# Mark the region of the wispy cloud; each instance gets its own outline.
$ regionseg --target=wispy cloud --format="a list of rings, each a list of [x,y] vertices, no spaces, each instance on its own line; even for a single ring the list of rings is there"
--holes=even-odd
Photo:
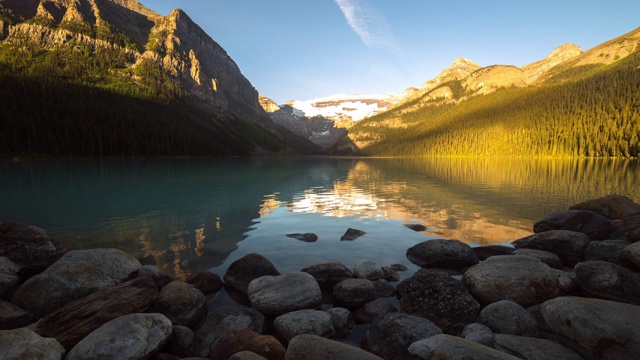
[[[399,49],[391,28],[383,14],[379,13],[375,8],[364,2],[359,0],[335,0],[346,18],[349,25],[356,33],[367,47],[372,48],[376,48],[384,50],[395,51]]]

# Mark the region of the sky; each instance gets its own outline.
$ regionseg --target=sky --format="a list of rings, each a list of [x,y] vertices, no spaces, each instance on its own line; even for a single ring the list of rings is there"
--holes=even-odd
[[[493,0],[190,0],[137,0],[147,7],[165,16],[174,8],[181,8],[220,45],[225,49],[259,93],[280,104],[290,100],[306,100],[339,94],[374,94],[401,93],[410,86],[420,87],[423,82],[436,76],[458,57],[464,57],[484,66],[499,64],[522,66],[544,58],[557,46],[569,42],[580,46],[585,50],[640,27],[640,0]]]

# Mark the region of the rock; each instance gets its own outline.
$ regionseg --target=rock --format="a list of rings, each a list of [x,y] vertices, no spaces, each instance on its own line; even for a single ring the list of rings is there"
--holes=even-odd
[[[143,276],[147,276],[151,277],[159,290],[167,284],[177,279],[154,265],[143,265],[137,272],[138,276],[142,277]]]
[[[462,282],[451,277],[443,272],[425,269],[421,269],[411,277],[400,282],[396,289],[401,311],[405,313],[422,317],[431,321],[441,328],[443,332],[457,335],[467,324],[474,322],[480,311],[480,306],[467,290]]]
[[[65,360],[118,358],[123,359],[150,359],[154,353],[160,350],[171,333],[172,327],[170,320],[163,315],[155,313],[145,314],[138,313],[121,316],[104,324],[86,337],[70,350]]]
[[[527,256],[511,255],[505,255],[491,257],[479,264],[469,269],[464,275],[462,280],[471,294],[484,306],[500,300],[511,300],[524,307],[540,303],[555,297],[559,294],[559,282],[557,276],[549,266],[536,259]]]
[[[442,333],[441,329],[431,321],[417,316],[401,313],[392,313],[376,319],[372,322],[366,332],[362,341],[362,348],[379,356],[385,359],[398,359],[409,358],[409,354],[408,349],[411,344],[421,339],[427,338]]]
[[[285,313],[305,309],[312,309],[319,308],[321,304],[321,290],[315,278],[309,274],[304,272],[292,272],[277,276],[264,276],[254,280],[248,285],[248,294],[251,305],[266,316],[271,317],[276,317]]]
[[[0,330],[0,358],[7,360],[59,360],[63,358],[66,352],[63,346],[54,339],[48,338],[44,338],[27,328],[21,328],[12,330]]]
[[[348,229],[342,236],[340,240],[343,241],[347,240],[350,241],[354,240],[366,234],[364,231],[351,228],[348,228]]]
[[[528,360],[546,360],[550,359],[559,360],[584,360],[579,354],[572,350],[553,341],[529,337],[501,334],[497,334],[493,336],[493,348],[502,352],[513,355],[521,359]]]
[[[640,322],[640,306],[597,299],[574,297],[561,297],[542,303],[541,311],[546,322],[553,331],[560,339],[562,344],[576,351],[586,359],[590,360],[601,359],[636,359],[640,351],[640,332],[637,327]]]
[[[253,308],[221,307],[214,310],[206,316],[202,323],[196,329],[196,344],[194,345],[195,351],[200,357],[210,358],[214,347],[222,339],[234,331],[239,330],[248,329],[258,333],[263,333],[265,329],[265,319],[263,315]]]
[[[528,311],[518,304],[509,300],[502,300],[488,305],[481,311],[476,321],[481,324],[485,325],[491,329],[494,333],[533,337],[539,337],[539,330],[537,321]]]
[[[183,282],[179,280],[175,280],[162,288],[159,293],[158,298],[150,311],[160,313],[170,319],[173,325],[180,325],[190,327],[207,314],[207,303],[206,298],[202,292],[191,285]]]
[[[171,335],[168,338],[163,351],[168,352],[179,357],[188,357],[195,354],[194,344],[195,338],[195,334],[190,328],[183,326],[177,325],[172,327]]]
[[[414,231],[419,232],[426,231],[427,229],[427,227],[421,224],[404,224],[404,226]]]
[[[376,296],[379,297],[389,297],[394,295],[395,293],[395,288],[387,281],[383,279],[378,279],[380,280],[373,281]]]
[[[33,315],[27,312],[22,309],[11,303],[0,300],[0,330],[6,330],[13,329],[26,326],[33,322]]]
[[[398,308],[387,300],[380,299],[376,299],[367,303],[362,307],[354,311],[353,315],[355,319],[356,323],[360,324],[364,323],[368,323],[372,322],[376,318],[394,312],[398,312]]]
[[[241,351],[249,351],[257,354],[269,360],[284,359],[286,351],[285,347],[274,337],[269,335],[262,335],[248,329],[238,330],[232,332],[226,336],[214,346],[211,359],[228,359],[233,355]]]
[[[624,232],[626,239],[630,242],[640,242],[640,213],[635,213],[623,218],[623,226]]]
[[[274,328],[281,339],[287,343],[297,335],[308,334],[330,338],[335,335],[332,316],[328,312],[317,310],[298,310],[281,315],[276,318],[273,323]]]
[[[323,263],[310,266],[302,269],[301,271],[311,274],[316,280],[321,288],[332,290],[334,285],[346,279],[354,278],[354,275],[352,271],[340,262],[332,262],[330,263]]]
[[[69,303],[40,320],[34,330],[42,336],[56,338],[65,348],[70,349],[86,336],[106,323],[121,316],[132,313],[140,313],[146,311],[157,298],[158,291],[152,279],[148,277],[139,277],[119,285],[99,290],[92,294]]]
[[[19,223],[0,223],[0,256],[8,257],[11,261],[19,265],[35,265],[44,264],[46,266],[54,262],[67,251],[65,248],[51,237],[46,231],[37,227]]]
[[[359,360],[383,360],[379,357],[362,349],[347,344],[324,338],[319,336],[303,334],[293,338],[289,343],[286,354],[286,360],[336,360],[340,359]]]
[[[623,253],[627,259],[634,263],[636,266],[640,267],[640,242],[636,242],[624,248]]]
[[[454,359],[477,360],[517,360],[518,358],[475,342],[451,335],[441,334],[414,342],[409,346],[408,352],[416,356],[420,359]]]
[[[630,243],[625,240],[605,240],[601,241],[593,241],[588,244],[585,250],[585,260],[601,260],[613,263],[620,266],[636,271],[638,267],[624,255],[624,250]]]
[[[20,281],[19,273],[20,267],[11,261],[8,257],[0,256],[0,299],[9,299],[15,290]]]
[[[573,266],[579,262],[584,260],[584,253],[587,246],[591,240],[587,235],[577,232],[565,230],[550,230],[511,242],[517,249],[526,248],[542,250],[548,251],[557,254],[566,266]]]
[[[382,268],[386,267],[392,270],[397,271],[406,271],[408,270],[407,266],[406,266],[402,264],[390,264],[392,265],[387,265]]]
[[[493,334],[492,330],[488,327],[487,326],[480,323],[470,323],[464,327],[459,336],[464,338],[472,334],[482,333],[489,334]]]
[[[367,260],[360,260],[355,264],[354,269],[354,274],[356,278],[367,279],[373,281],[384,278],[384,274],[380,266],[373,261]]]
[[[201,271],[191,275],[187,280],[187,283],[190,284],[200,291],[205,295],[213,294],[221,289],[224,285],[223,281],[221,280],[219,276],[209,271]]]
[[[628,197],[620,195],[609,195],[598,198],[587,200],[587,201],[574,205],[569,208],[571,210],[586,210],[606,217],[610,219],[621,219],[633,213],[640,212],[640,205],[636,204]]]
[[[514,251],[515,251],[514,247],[501,245],[488,245],[486,246],[482,246],[472,247],[472,249],[480,261],[483,261],[490,257],[500,255],[510,255]]]
[[[241,351],[237,353],[236,353],[229,358],[229,360],[267,360],[264,357],[253,352],[249,351]]]
[[[610,220],[601,215],[589,211],[581,210],[566,210],[552,213],[534,224],[533,232],[539,233],[551,230],[566,230],[580,232],[586,234],[592,240],[601,240],[608,239],[614,230]]]
[[[391,282],[395,282],[400,280],[400,274],[390,266],[384,266],[380,269],[382,269],[383,275],[385,280]]]
[[[334,306],[344,307],[348,309],[356,309],[362,306],[376,297],[375,291],[375,287],[371,281],[366,279],[347,279],[335,285],[333,291],[333,298]]]
[[[332,317],[333,326],[335,331],[335,337],[340,338],[346,338],[350,335],[355,324],[354,318],[351,312],[345,308],[335,307],[325,311]]]
[[[557,254],[548,251],[542,250],[522,248],[523,249],[518,249],[513,252],[512,251],[512,255],[518,255],[529,256],[537,259],[553,268],[557,269],[561,269],[563,267],[563,263]]]
[[[556,275],[558,279],[559,283],[559,295],[563,296],[571,294],[578,291],[579,287],[576,281],[576,276],[574,271],[565,271],[557,269],[552,269]]]
[[[314,242],[318,240],[318,236],[316,234],[312,233],[302,233],[304,234],[298,233],[291,233],[293,234],[288,234],[285,236],[292,238],[306,242]]]
[[[246,295],[248,286],[250,282],[262,276],[271,275],[271,276],[280,275],[280,273],[269,260],[258,254],[254,253],[250,253],[232,263],[227,270],[223,277],[224,282],[226,286],[241,292]]]
[[[593,261],[588,261],[577,264],[575,268],[576,276],[576,281],[582,290],[595,297],[638,305],[640,305],[640,274],[634,272],[630,270],[614,264],[604,261],[595,260]]]
[[[457,269],[469,267],[478,263],[479,261],[477,256],[470,246],[457,240],[434,239],[425,241],[415,245],[407,250],[406,255],[411,262],[423,268],[442,268]]]
[[[42,273],[31,278],[20,287],[13,297],[11,302],[32,313],[37,320],[70,302],[88,295],[100,289],[119,284],[126,280],[142,266],[134,257],[116,249],[93,249],[91,250],[75,250],[67,253]]]

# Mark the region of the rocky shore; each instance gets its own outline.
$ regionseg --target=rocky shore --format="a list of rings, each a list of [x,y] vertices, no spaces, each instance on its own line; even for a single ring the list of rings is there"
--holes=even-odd
[[[350,268],[338,262],[316,264],[297,271],[281,274],[271,262],[259,254],[250,254],[232,263],[222,277],[207,271],[199,272],[182,281],[151,265],[142,265],[135,258],[117,249],[67,250],[41,229],[23,224],[0,222],[0,358],[5,359],[274,359],[568,359],[639,359],[640,347],[640,205],[625,196],[611,195],[581,203],[543,218],[534,225],[532,236],[514,240],[511,246],[491,246],[471,247],[457,240],[428,240],[407,249],[407,259],[422,268],[400,282],[399,273],[407,268],[399,264],[379,264],[363,259]],[[207,300],[222,288],[245,305],[215,307]],[[350,336],[356,324],[368,324],[359,348],[340,341]],[[409,224],[418,232],[420,224]]]

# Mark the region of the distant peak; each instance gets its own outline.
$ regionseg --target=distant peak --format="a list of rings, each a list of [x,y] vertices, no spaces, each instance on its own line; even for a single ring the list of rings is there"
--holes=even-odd
[[[478,64],[466,58],[461,57],[457,57],[453,62],[451,66],[452,67],[466,66],[467,67],[481,67]]]
[[[579,55],[583,52],[583,49],[579,46],[569,43],[565,43],[555,48],[546,58],[565,57],[571,57]]]

